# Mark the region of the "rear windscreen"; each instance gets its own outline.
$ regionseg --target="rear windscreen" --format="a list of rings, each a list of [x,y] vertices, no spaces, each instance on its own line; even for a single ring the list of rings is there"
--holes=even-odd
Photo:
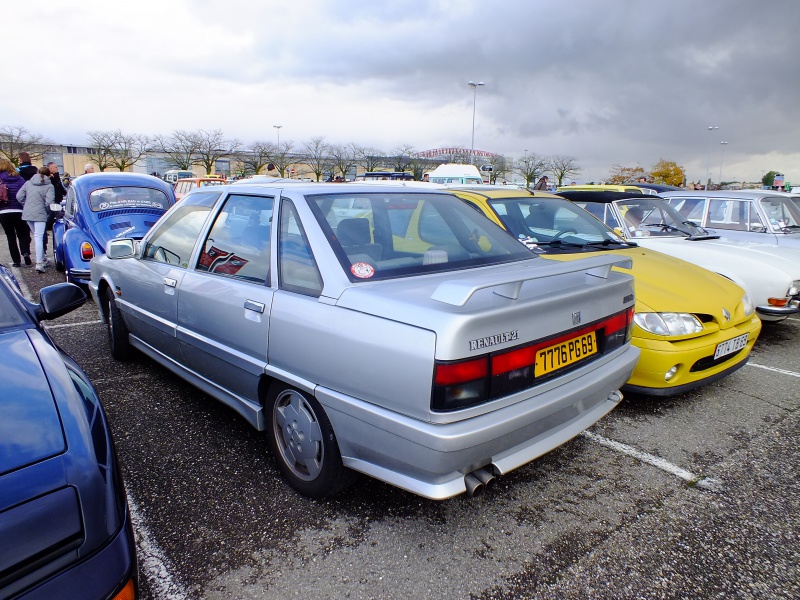
[[[170,200],[166,193],[157,189],[141,187],[125,187],[121,186],[98,189],[90,193],[89,200],[91,210],[95,212],[125,208],[148,208],[166,210],[171,204]]]

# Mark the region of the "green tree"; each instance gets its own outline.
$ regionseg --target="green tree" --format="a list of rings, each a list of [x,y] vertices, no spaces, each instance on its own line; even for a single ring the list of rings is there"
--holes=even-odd
[[[780,171],[771,170],[766,173],[761,179],[762,185],[772,189],[774,182],[775,177]]]

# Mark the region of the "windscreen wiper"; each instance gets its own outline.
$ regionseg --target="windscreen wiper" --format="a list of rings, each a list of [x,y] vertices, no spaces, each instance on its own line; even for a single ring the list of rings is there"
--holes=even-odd
[[[585,245],[594,246],[605,246],[616,245],[635,246],[639,245],[634,242],[630,242],[619,240],[607,239],[603,239],[605,240],[589,242]]]
[[[675,226],[664,223],[641,223],[639,227],[659,228],[665,231],[670,231],[680,233],[690,237],[693,235],[691,232],[684,230]]]

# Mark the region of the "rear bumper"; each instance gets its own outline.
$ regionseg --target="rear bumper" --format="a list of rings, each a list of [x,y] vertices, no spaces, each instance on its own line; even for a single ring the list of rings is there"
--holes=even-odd
[[[621,399],[618,389],[629,379],[639,356],[639,349],[629,346],[613,353],[598,363],[586,366],[565,382],[542,391],[535,388],[520,393],[518,402],[478,416],[447,424],[423,422],[326,389],[317,389],[316,395],[328,414],[339,441],[343,461],[346,466],[421,496],[433,499],[445,499],[465,492],[464,475],[480,467],[491,465],[501,474],[525,464],[565,443],[596,422],[613,409]]]

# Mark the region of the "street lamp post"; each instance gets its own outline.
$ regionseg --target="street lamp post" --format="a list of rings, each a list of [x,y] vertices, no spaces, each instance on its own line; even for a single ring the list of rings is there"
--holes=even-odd
[[[711,154],[711,147],[712,139],[710,136],[709,140],[708,151],[707,174],[707,178],[705,188],[707,191],[711,182],[710,174]],[[711,132],[720,128],[717,126],[708,126],[707,129],[710,133]]]
[[[467,85],[473,88],[473,106],[472,129],[472,136],[470,158],[470,163],[474,165],[474,141],[475,125],[476,103],[476,97],[477,87],[486,85],[484,82],[477,82],[469,81]]]
[[[280,128],[284,127],[281,125],[273,125],[274,129],[275,127],[277,131],[277,140],[278,150],[280,150]]]
[[[721,148],[720,170],[719,177],[719,181],[720,189],[722,186],[722,171],[724,158],[724,154],[725,146],[729,143],[726,141],[722,141],[720,142]]]

